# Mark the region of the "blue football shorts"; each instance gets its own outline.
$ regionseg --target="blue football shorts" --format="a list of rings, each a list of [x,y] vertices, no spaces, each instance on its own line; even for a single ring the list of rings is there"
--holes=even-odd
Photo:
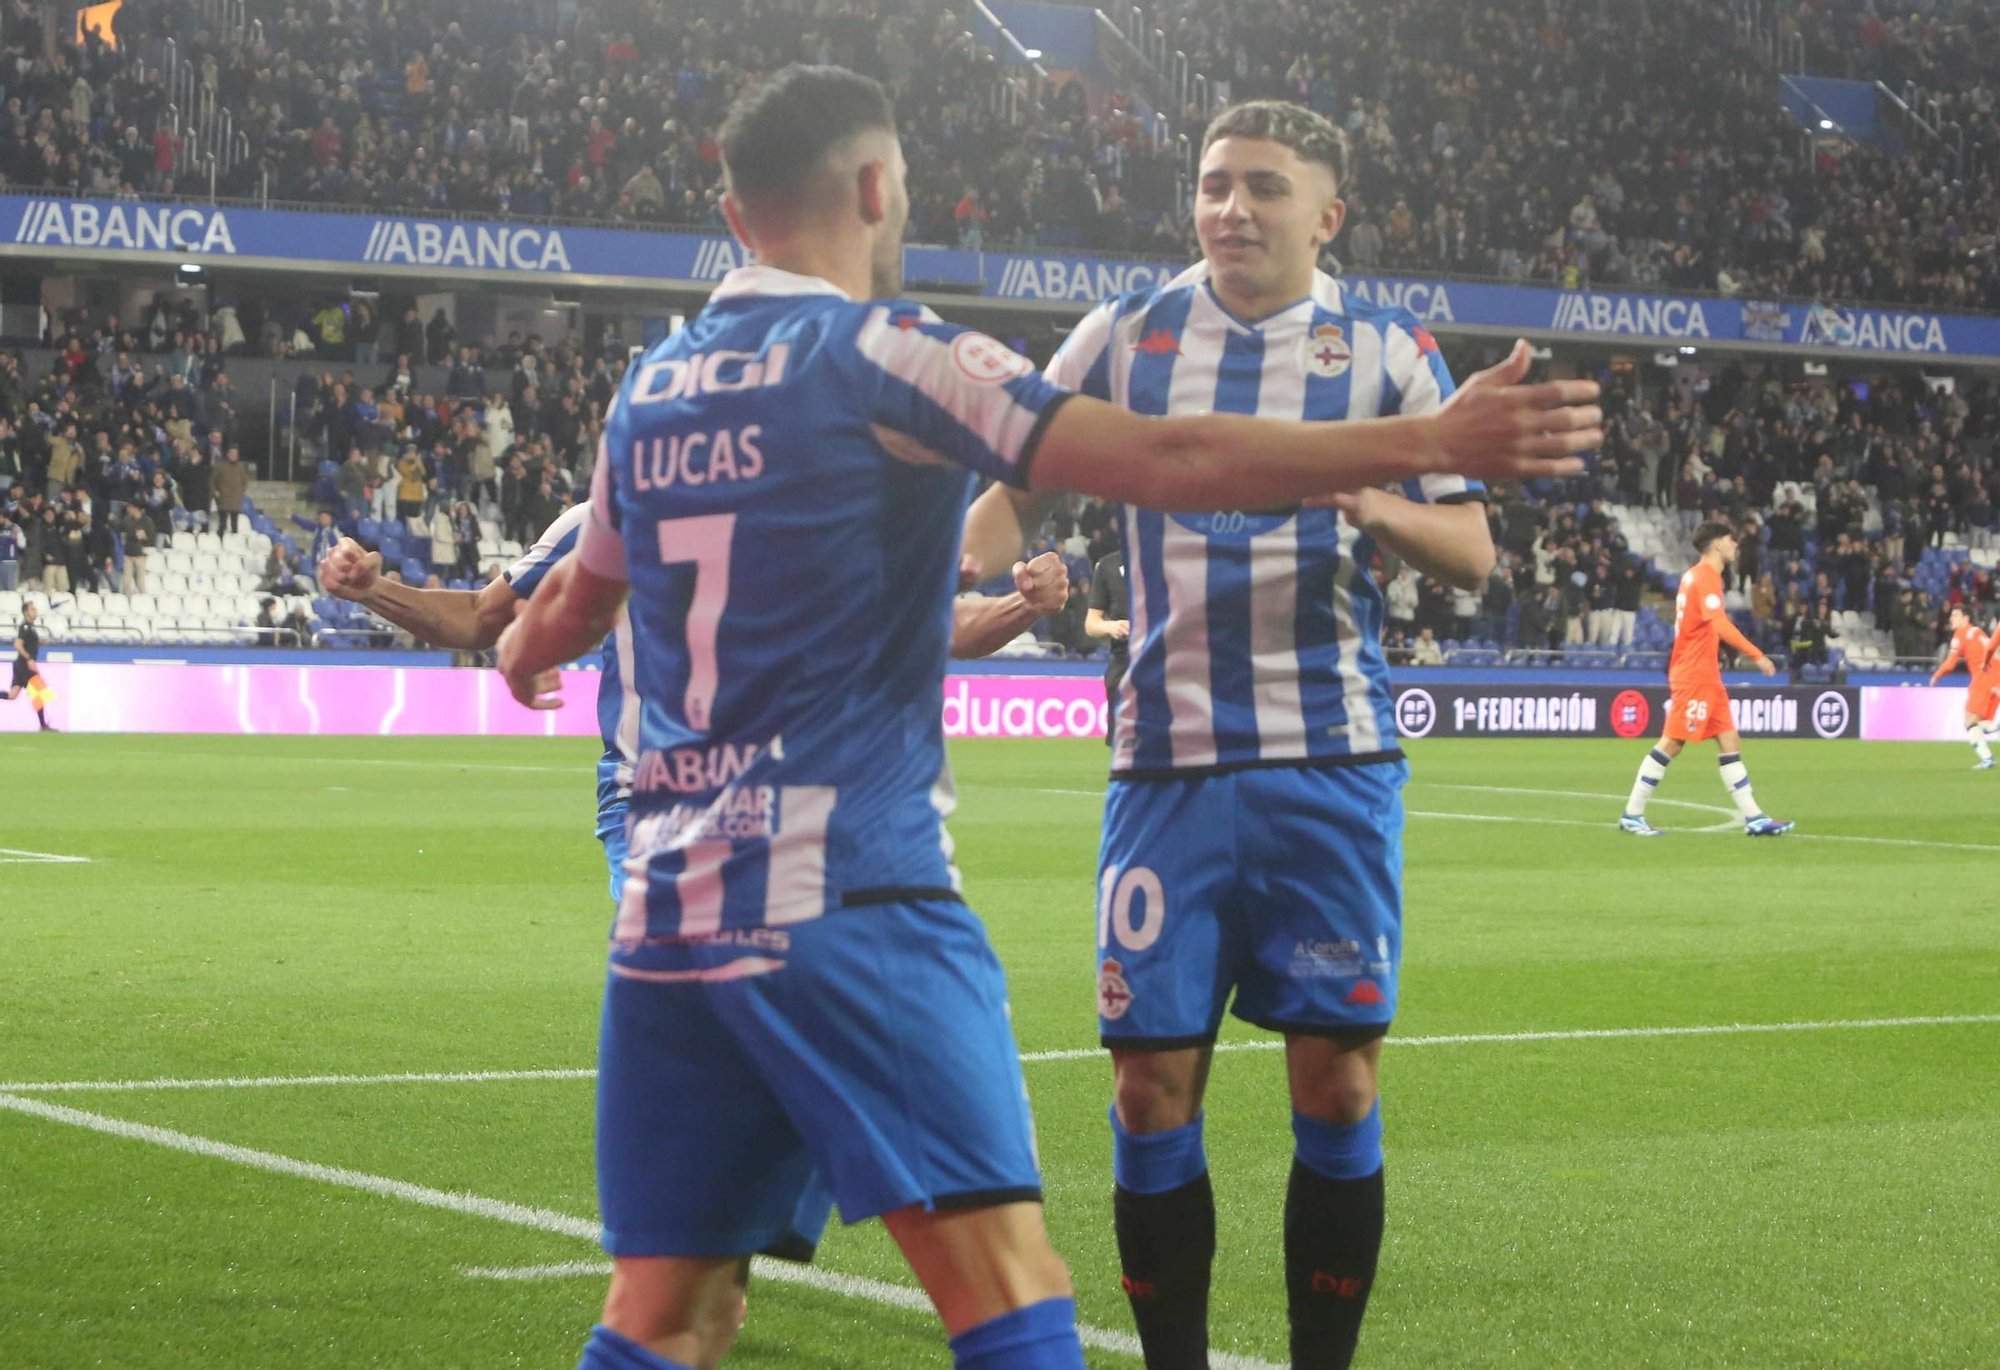
[[[849,908],[785,927],[732,930],[685,942],[650,942],[633,958],[612,957],[603,1010],[598,1081],[597,1158],[604,1247],[613,1255],[724,1257],[796,1247],[796,1238],[817,1239],[831,1199],[849,1224],[914,1204],[937,1210],[1041,1199],[1041,1183],[1026,1091],[1009,1017],[1004,975],[976,915],[956,900],[919,900]]]
[[[1409,768],[1400,761],[1350,766],[1258,768],[1183,778],[1112,782],[1107,797],[1098,881],[1097,998],[1101,1040],[1109,1048],[1163,1050],[1206,1045],[1216,1038],[1225,1007],[1242,1021],[1276,1032],[1347,1037],[1381,1035],[1394,1016],[1401,949],[1402,790]]]

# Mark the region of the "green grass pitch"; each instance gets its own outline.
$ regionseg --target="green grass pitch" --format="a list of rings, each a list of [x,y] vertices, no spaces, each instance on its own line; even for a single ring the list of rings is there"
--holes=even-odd
[[[1708,748],[1676,764],[1652,813],[1676,832],[1646,843],[1612,828],[1643,743],[1421,742],[1412,748],[1403,1011],[1384,1061],[1391,1228],[1361,1350],[1363,1367],[2000,1366],[2000,779],[1971,772],[1964,747],[1782,742],[1750,747],[1758,796],[1799,835],[1755,843],[1736,832]],[[0,741],[0,882],[0,1367],[569,1367],[603,1295],[598,1273],[503,1279],[464,1273],[596,1262],[588,1078],[49,1091],[28,1083],[583,1070],[592,1064],[608,899],[590,826],[592,747],[576,743],[33,736]],[[991,742],[957,746],[959,861],[1009,972],[1024,1053],[1093,1046],[1093,874],[1104,752],[1095,744]],[[1278,1224],[1290,1146],[1279,1053],[1244,1049],[1217,1060],[1207,1131],[1220,1212],[1213,1341],[1240,1366],[1285,1358]],[[1052,1227],[1091,1327],[1129,1332],[1109,1227],[1108,1064],[1089,1054],[1030,1062]],[[732,1365],[801,1367],[948,1365],[934,1321],[865,1287],[758,1283]],[[877,1226],[830,1232],[820,1269],[905,1286],[908,1277]],[[1584,1036],[1580,1031],[1775,1025],[1786,1031]],[[1093,1366],[1139,1365],[1109,1343],[1089,1352]]]

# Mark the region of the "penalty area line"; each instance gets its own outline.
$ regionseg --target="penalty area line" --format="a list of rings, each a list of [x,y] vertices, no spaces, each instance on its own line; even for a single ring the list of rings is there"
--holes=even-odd
[[[328,1166],[169,1129],[141,1124],[14,1094],[0,1093],[0,1109],[268,1172],[575,1239],[597,1241],[600,1231],[598,1222],[555,1211],[458,1191],[449,1191],[340,1167]],[[911,1311],[933,1311],[921,1289],[759,1258],[752,1263],[758,1277]],[[608,1271],[608,1263],[574,1262],[555,1266],[526,1268],[536,1273],[474,1269],[462,1273],[484,1278],[544,1278]],[[1134,1356],[1142,1354],[1136,1335],[1080,1324],[1078,1331],[1085,1345]],[[1225,1370],[1282,1370],[1275,1363],[1227,1354],[1213,1354],[1210,1363]]]
[[[1384,1045],[1397,1048],[1742,1035],[2000,1024],[2000,1013],[1754,1023],[1704,1024],[1582,1029],[1521,1030],[1505,1032],[1388,1036]],[[55,1081],[0,1083],[0,1094],[22,1096],[49,1093],[261,1088],[309,1086],[483,1083],[594,1080],[598,1072],[592,1068],[294,1076]],[[1103,1059],[1107,1054],[1100,1046],[1021,1053],[1022,1064]],[[1279,1038],[1218,1043],[1214,1049],[1220,1053],[1278,1050],[1285,1044]]]

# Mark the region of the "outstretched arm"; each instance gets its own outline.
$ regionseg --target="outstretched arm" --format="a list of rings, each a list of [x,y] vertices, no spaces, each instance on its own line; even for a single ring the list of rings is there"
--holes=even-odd
[[[381,577],[381,553],[365,551],[354,539],[343,538],[321,563],[317,577],[323,589],[335,597],[360,604],[383,619],[434,646],[457,650],[479,651],[493,646],[512,618],[518,597],[507,580],[497,579],[479,591],[417,588]]]
[[[1270,508],[1433,474],[1458,474],[1488,482],[1574,474],[1582,463],[1572,454],[1597,448],[1603,440],[1594,381],[1567,381],[1524,386],[1482,387],[1434,414],[1328,423],[1284,421],[1218,413],[1167,419],[1140,416],[1083,396],[1072,396],[1049,420],[1030,470],[1034,489],[1066,489],[1164,511]]]

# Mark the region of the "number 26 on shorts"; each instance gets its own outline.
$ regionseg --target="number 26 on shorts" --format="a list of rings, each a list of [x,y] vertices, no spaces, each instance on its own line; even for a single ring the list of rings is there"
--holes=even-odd
[[[1114,937],[1118,945],[1128,952],[1143,952],[1158,940],[1166,917],[1166,903],[1162,884],[1155,871],[1139,865],[1121,871],[1114,866],[1103,871],[1100,883],[1098,942],[1099,948],[1109,948]]]
[[[1691,698],[1686,701],[1685,711],[1688,722],[1693,723],[1705,722],[1708,718],[1710,711],[1708,701],[1698,698]]]

